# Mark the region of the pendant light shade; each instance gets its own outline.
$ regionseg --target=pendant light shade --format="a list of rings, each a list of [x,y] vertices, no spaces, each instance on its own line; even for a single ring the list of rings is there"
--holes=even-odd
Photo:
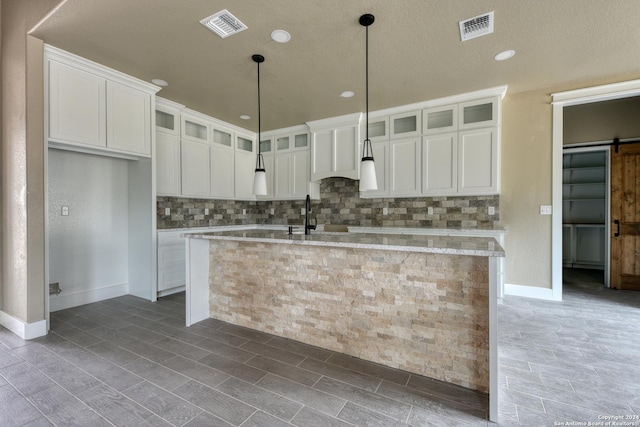
[[[261,138],[261,115],[260,82],[260,63],[264,62],[265,59],[262,55],[254,54],[251,59],[257,63],[258,99],[258,139],[257,137],[258,152],[254,174],[253,194],[257,196],[267,196],[267,182],[263,156],[262,157],[260,144]]]
[[[365,128],[366,136],[363,145],[363,155],[360,167],[360,176],[359,191],[365,191],[378,190],[374,160],[373,153],[372,144],[368,134],[369,128],[369,84],[368,80],[369,74],[368,70],[369,66],[368,31],[369,26],[375,21],[373,14],[365,14],[360,17],[359,22],[366,29],[365,60],[365,82],[366,88],[365,92],[366,104],[366,123]]]

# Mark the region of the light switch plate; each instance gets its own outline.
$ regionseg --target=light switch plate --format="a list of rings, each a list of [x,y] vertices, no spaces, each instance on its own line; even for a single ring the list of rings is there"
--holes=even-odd
[[[540,215],[551,215],[552,213],[552,206],[550,205],[540,205]]]
[[[488,209],[488,215],[495,215],[495,207],[491,206],[489,206]]]
[[[303,208],[301,208],[301,215],[305,215],[305,209]]]
[[[246,215],[246,209],[243,209],[242,212],[243,215]]]
[[[170,214],[170,208],[165,208],[165,216],[169,216]]]
[[[210,214],[209,213],[209,209],[207,208],[205,208],[204,213],[206,215]]]
[[[434,214],[434,210],[433,207],[428,207],[427,212],[428,215],[432,215]]]
[[[382,214],[383,212],[383,215],[388,215],[388,209],[387,207],[383,207],[382,211],[383,210]]]
[[[275,215],[275,210],[276,209],[272,208],[270,210],[270,215]]]

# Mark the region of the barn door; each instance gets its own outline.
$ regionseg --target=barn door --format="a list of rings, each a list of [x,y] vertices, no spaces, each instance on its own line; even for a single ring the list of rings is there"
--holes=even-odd
[[[615,289],[634,290],[640,290],[640,144],[620,145],[617,153],[611,147],[611,276],[610,287]]]

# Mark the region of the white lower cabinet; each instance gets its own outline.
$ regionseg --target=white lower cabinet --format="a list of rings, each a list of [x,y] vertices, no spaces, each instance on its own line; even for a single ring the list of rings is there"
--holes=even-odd
[[[457,173],[457,162],[458,132],[453,132],[438,135],[424,136],[422,144],[422,160],[423,164],[422,179],[422,193],[426,195],[454,195],[458,192]]]
[[[181,152],[179,136],[161,132],[156,132],[156,190],[158,195],[179,196],[181,193],[181,168],[180,162]]]
[[[389,194],[393,196],[413,196],[421,194],[421,138],[418,137],[399,140],[394,140],[390,142],[390,190]]]
[[[226,199],[233,199],[235,188],[235,171],[234,173],[235,166],[234,153],[231,149],[219,148],[215,146],[210,146],[210,165],[211,163],[210,174],[211,180],[210,195],[215,198]]]
[[[161,296],[176,292],[182,291],[186,283],[185,258],[186,260],[184,238],[180,236],[184,231],[166,231],[164,232],[158,232],[157,247],[157,291]]]
[[[291,153],[284,154],[279,154],[275,156],[275,164],[274,168],[275,174],[274,198],[279,199],[285,199],[289,197],[292,192],[291,171],[293,167]]]
[[[203,197],[210,197],[210,148],[209,144],[182,139],[181,144],[181,170],[182,192],[182,196]]]
[[[474,194],[497,194],[499,190],[499,178],[498,169],[499,165],[498,130],[497,126],[458,132],[458,192],[465,195]]]

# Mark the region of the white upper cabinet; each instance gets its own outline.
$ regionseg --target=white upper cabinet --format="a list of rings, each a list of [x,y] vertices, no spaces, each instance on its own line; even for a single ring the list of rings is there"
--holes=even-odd
[[[115,149],[140,154],[151,155],[151,95],[142,91],[115,82],[107,81],[107,147]]]
[[[418,137],[399,140],[392,140],[390,143],[390,190],[389,194],[392,196],[413,196],[421,194],[421,138]]]
[[[220,148],[234,149],[234,132],[224,127],[217,125],[212,125],[212,144]]]
[[[180,136],[180,121],[181,123],[180,115],[185,106],[156,96],[155,113],[155,119],[156,131],[170,134]]]
[[[234,175],[235,199],[244,200],[255,200],[256,196],[253,193],[253,187],[256,162],[256,156],[257,150],[255,147],[255,137],[249,134],[235,133],[235,166]]]
[[[180,162],[181,154],[181,144],[178,136],[167,133],[157,132],[156,137],[156,151],[155,155],[156,171],[156,192],[160,195],[166,195],[179,196],[181,193],[181,166]]]
[[[184,139],[201,142],[210,142],[210,124],[203,118],[196,117],[188,113],[183,112],[181,116],[181,137]]]
[[[458,136],[457,132],[427,136],[423,137],[422,148],[422,193],[425,195],[435,196],[440,195],[454,195],[458,192],[457,179],[457,158]]]
[[[255,172],[256,156],[252,153],[239,152],[235,151],[235,200],[253,200],[257,199],[253,192],[254,174]]]
[[[329,177],[343,177],[353,179],[359,179],[359,152],[360,128],[362,112],[350,115],[316,121],[307,123],[311,131],[311,181],[317,181]]]
[[[463,131],[459,132],[458,147],[458,192],[462,194],[498,194],[500,189],[499,163],[500,159],[499,146],[499,129],[494,127]]]
[[[424,134],[430,134],[450,132],[458,130],[458,104],[432,108],[423,110],[423,116],[422,123],[424,131]]]
[[[500,103],[498,97],[492,97],[483,99],[465,102],[459,104],[459,129],[462,130],[483,127],[497,126],[500,122]]]
[[[210,197],[210,144],[183,139],[181,143],[181,172],[182,190],[181,194],[184,196],[199,197]]]
[[[389,140],[389,117],[383,117],[381,118],[370,118],[369,123],[368,129],[368,133],[369,139],[373,142]],[[367,136],[362,134],[363,140]]]
[[[422,135],[421,122],[422,115],[421,111],[412,111],[405,113],[397,114],[390,116],[389,120],[390,124],[390,130],[391,138],[404,138]]]
[[[269,132],[270,139],[264,140],[261,149],[264,155],[267,172],[268,186],[268,193],[273,200],[300,200],[305,198],[307,194],[311,194],[313,198],[318,198],[319,184],[310,182],[310,139],[307,125],[301,125]],[[272,181],[273,185],[273,194],[269,190],[269,185]],[[272,174],[269,173],[269,167],[273,170]],[[273,162],[270,166],[269,161]]]
[[[233,199],[235,196],[235,153],[231,150],[222,148],[214,143],[210,148],[210,159],[211,197],[222,199]]]
[[[78,150],[106,154],[110,152],[128,154],[144,157],[151,157],[152,125],[152,110],[155,100],[155,93],[159,88],[103,66],[45,44],[45,61],[47,76],[46,100],[48,119],[47,133],[49,144],[56,145],[65,145]]]
[[[100,147],[106,147],[106,79],[55,61],[49,61],[49,139],[58,141],[85,144]]]

